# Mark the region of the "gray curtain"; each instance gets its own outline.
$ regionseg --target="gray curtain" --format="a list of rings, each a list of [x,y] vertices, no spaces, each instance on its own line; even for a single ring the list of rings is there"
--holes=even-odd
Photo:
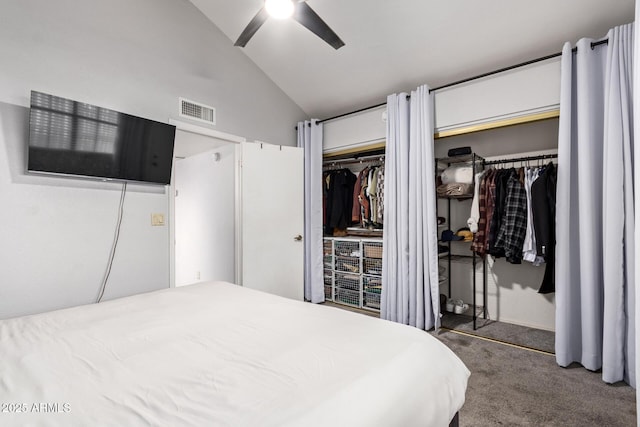
[[[387,135],[385,165],[385,197],[384,201],[385,223],[383,233],[383,262],[382,275],[381,318],[425,329],[439,326],[439,300],[435,179],[435,167],[433,149],[433,98],[427,85],[412,91],[409,101],[406,93],[394,94],[387,97]]]
[[[297,126],[297,146],[303,148],[304,152],[304,241],[304,299],[314,303],[324,302],[323,263],[322,233],[322,161],[323,125],[314,120],[299,122]]]
[[[613,28],[608,34],[608,44],[592,48],[590,39],[579,40],[575,54],[568,43],[564,46],[562,60],[557,192],[556,299],[556,360],[562,367],[577,361],[590,370],[602,369],[602,379],[609,383],[623,380],[635,387],[635,338],[634,205],[633,175],[634,171],[632,87],[633,55],[633,24]]]

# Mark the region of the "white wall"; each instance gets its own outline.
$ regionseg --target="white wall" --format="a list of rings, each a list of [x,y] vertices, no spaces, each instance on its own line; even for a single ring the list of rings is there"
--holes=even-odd
[[[521,67],[467,83],[440,90],[435,93],[435,125],[438,132],[499,120],[555,110],[559,108],[560,85],[560,57]]]
[[[188,0],[22,0],[0,2],[0,14],[3,18],[0,28],[0,56],[3,60],[0,69],[0,101],[28,107],[30,90],[37,90],[164,122],[169,118],[178,118],[178,96],[213,106],[217,109],[217,130],[281,145],[296,145],[294,125],[306,115],[238,48],[194,6]]]
[[[295,123],[305,117],[303,112],[237,48],[187,0],[114,0],[107,2],[76,0],[23,0],[0,2],[0,57],[4,58],[0,72],[0,192],[5,207],[0,214],[3,238],[0,242],[0,319],[92,302],[96,297],[109,254],[117,215],[120,185],[59,178],[25,176],[29,94],[32,89],[89,103],[164,122],[171,118],[178,119],[178,96],[217,107],[217,130],[250,138],[286,145],[295,145]],[[169,287],[169,227],[151,227],[150,214],[163,212],[168,223],[169,199],[164,187],[129,186],[120,241],[105,299]]]
[[[175,200],[176,254],[176,276],[175,280],[176,286],[191,284],[197,282],[213,280],[235,281],[235,144],[228,144],[216,149],[175,161],[175,185],[178,195]],[[216,161],[216,152],[220,157]]]
[[[0,210],[2,237],[0,241],[0,319],[92,302],[96,299],[106,268],[118,214],[121,184],[25,175],[26,145],[28,138],[28,109],[0,103],[0,192],[4,209]],[[163,186],[130,185],[125,197],[123,221],[116,255],[104,299],[148,291],[168,286],[169,264],[168,227],[151,227],[151,213],[167,214],[167,196]]]
[[[384,106],[324,123],[323,134],[323,151],[326,153],[348,149],[355,149],[377,143],[382,142],[386,139],[386,123],[383,119],[383,114],[386,110],[386,105]]]
[[[540,113],[556,110],[559,106],[560,82],[560,62],[558,57],[479,79],[463,84],[440,90],[434,93],[435,117],[435,131],[439,132]],[[324,138],[323,151],[328,153],[366,146],[386,140],[386,125],[382,118],[387,106],[383,106],[324,123]],[[408,92],[414,88],[407,88]]]

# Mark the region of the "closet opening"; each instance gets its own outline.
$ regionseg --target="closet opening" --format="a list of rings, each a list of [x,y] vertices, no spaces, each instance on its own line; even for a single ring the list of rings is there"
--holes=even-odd
[[[384,224],[384,167],[385,153],[383,148],[377,147],[373,149],[356,152],[346,152],[325,156],[323,163],[323,249],[325,300],[364,311],[375,316],[379,313],[382,288],[382,259],[383,247],[382,236]]]
[[[454,241],[445,243],[451,247],[451,254],[463,256],[452,258],[449,264],[441,262],[439,274],[449,278],[439,287],[447,302],[468,304],[470,310],[456,315],[454,306],[452,311],[443,310],[442,327],[468,332],[550,353],[555,351],[555,293],[542,294],[538,292],[545,276],[545,264],[535,265],[524,260],[519,264],[507,261],[505,256],[486,255],[474,264],[471,256],[473,243]],[[544,166],[557,155],[558,117],[548,119],[437,139],[434,146],[435,158],[448,157],[448,149],[460,147],[471,147],[472,152],[484,159],[482,170],[494,169],[513,170],[514,175],[520,168]],[[445,229],[454,231],[469,227],[473,197],[454,200],[438,199],[438,216],[446,218]],[[473,308],[478,314],[477,331],[473,326]],[[473,287],[474,280],[482,286]],[[439,227],[440,234],[445,230]]]

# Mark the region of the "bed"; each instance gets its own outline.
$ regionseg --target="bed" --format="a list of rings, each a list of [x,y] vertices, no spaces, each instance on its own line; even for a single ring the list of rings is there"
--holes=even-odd
[[[339,309],[290,300],[223,282],[211,282],[137,295],[107,302],[0,321],[0,425],[129,426],[448,426],[464,403],[469,370],[446,346],[422,330]]]

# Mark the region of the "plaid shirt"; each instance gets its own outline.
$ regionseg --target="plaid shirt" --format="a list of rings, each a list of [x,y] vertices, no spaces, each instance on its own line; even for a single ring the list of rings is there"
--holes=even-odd
[[[498,257],[504,257],[504,249],[500,246],[496,246],[497,237],[502,226],[503,214],[505,210],[507,191],[507,183],[511,174],[511,170],[499,169],[495,171],[494,184],[490,189],[492,192],[493,207],[492,205],[493,212],[489,222],[489,228],[487,232],[487,236],[486,249],[488,254]]]
[[[496,238],[494,248],[502,248],[508,262],[515,264],[521,264],[523,253],[523,245],[526,233],[527,223],[527,202],[526,191],[520,180],[517,172],[513,169],[507,181],[506,191],[507,191],[504,211],[502,215],[501,225]]]
[[[489,216],[488,214],[489,204],[493,204],[489,199],[489,187],[491,182],[493,182],[495,171],[494,169],[490,169],[482,177],[478,194],[479,196],[479,210],[478,229],[474,236],[474,240],[470,249],[474,251],[483,258],[486,253],[486,239],[488,226],[487,224]]]

